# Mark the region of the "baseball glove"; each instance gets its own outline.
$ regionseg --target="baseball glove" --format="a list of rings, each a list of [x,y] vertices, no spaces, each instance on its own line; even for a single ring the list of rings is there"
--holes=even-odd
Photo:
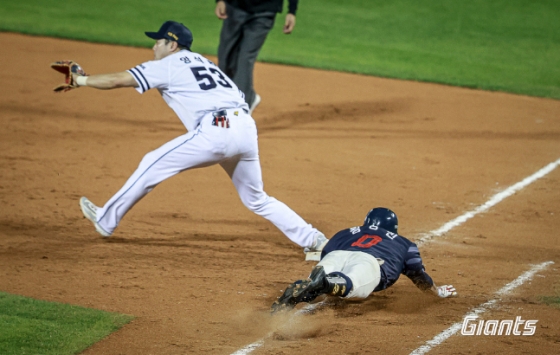
[[[55,92],[65,92],[79,87],[71,74],[75,74],[81,76],[88,76],[84,71],[79,64],[71,60],[64,60],[51,63],[51,68],[65,75],[65,83],[57,86],[52,90]]]

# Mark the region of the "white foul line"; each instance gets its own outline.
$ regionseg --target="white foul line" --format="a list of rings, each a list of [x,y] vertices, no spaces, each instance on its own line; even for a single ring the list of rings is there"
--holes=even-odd
[[[257,348],[263,345],[264,343],[264,337],[263,339],[248,345],[241,349],[231,354],[232,355],[243,355],[248,354]]]
[[[250,353],[254,350],[263,345],[266,338],[270,337],[272,333],[271,333],[259,340],[246,346],[230,355],[245,355]],[[322,301],[315,304],[310,304],[294,313],[291,319],[294,319],[294,317],[311,312],[316,308],[326,302]]]
[[[543,177],[555,169],[560,163],[560,158],[558,160],[549,164],[532,175],[517,183],[491,197],[487,202],[471,211],[469,211],[458,217],[446,223],[441,227],[428,233],[428,235],[418,240],[415,244],[419,245],[423,244],[433,238],[441,236],[455,227],[465,222],[476,215],[485,211],[535,181]]]
[[[459,331],[462,327],[462,323],[466,317],[471,317],[478,318],[478,316],[495,306],[499,301],[501,296],[504,296],[512,291],[516,288],[532,278],[537,272],[542,270],[555,262],[552,261],[548,261],[535,266],[521,275],[516,279],[508,284],[495,293],[497,297],[480,305],[464,316],[463,321],[455,323],[450,327],[439,334],[432,339],[426,342],[426,344],[421,346],[409,354],[412,355],[422,355],[427,353],[434,347],[440,344]]]
[[[493,196],[484,204],[446,223],[441,227],[428,233],[424,237],[415,242],[419,246],[436,237],[439,237],[465,222],[476,215],[487,210],[511,195],[540,178],[546,175],[555,169],[560,163],[560,159],[557,159],[532,175],[502,191]],[[232,355],[246,355],[264,344],[265,337],[231,354]],[[525,281],[518,281],[523,275],[515,281],[507,285],[497,293],[509,287],[515,288]],[[314,310],[321,303],[309,305],[299,312],[309,312]],[[453,328],[453,326],[434,338],[433,341],[437,338],[442,336]],[[516,282],[522,282],[511,287],[510,285]],[[443,339],[442,341],[446,339],[457,331],[456,329],[453,333]],[[487,303],[492,302],[493,305],[497,300],[492,300]],[[540,265],[547,264],[543,268],[549,264],[545,263]],[[473,312],[475,315],[476,309]],[[486,303],[479,307],[486,305]]]

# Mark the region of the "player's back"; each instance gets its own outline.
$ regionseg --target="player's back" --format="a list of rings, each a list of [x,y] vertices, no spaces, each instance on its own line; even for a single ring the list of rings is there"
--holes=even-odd
[[[322,257],[335,250],[339,250],[358,251],[370,254],[376,258],[384,260],[381,266],[382,279],[380,284],[376,290],[383,289],[393,284],[399,277],[405,268],[405,264],[410,256],[418,252],[416,245],[405,237],[375,226],[362,226],[360,227],[354,227],[340,231],[331,238],[324,248],[322,253]]]
[[[243,94],[232,81],[211,61],[199,54],[185,50],[181,50],[160,60],[149,61],[132,68],[129,72],[134,75],[139,85],[138,91],[142,93],[152,88],[158,89],[166,103],[172,108],[189,130],[193,130],[204,116],[210,112],[214,112],[225,109],[234,108],[244,109],[248,113],[248,106],[245,102]]]

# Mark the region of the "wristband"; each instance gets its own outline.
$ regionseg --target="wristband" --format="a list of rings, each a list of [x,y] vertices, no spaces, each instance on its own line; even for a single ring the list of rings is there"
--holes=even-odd
[[[88,77],[86,76],[78,76],[76,79],[76,84],[79,86],[87,86],[87,81]]]

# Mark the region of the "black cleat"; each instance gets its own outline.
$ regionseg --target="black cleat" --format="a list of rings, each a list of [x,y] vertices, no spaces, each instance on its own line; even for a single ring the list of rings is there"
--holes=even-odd
[[[315,266],[313,269],[308,279],[304,280],[299,280],[288,286],[281,297],[271,305],[271,312],[274,313],[284,310],[290,310],[294,308],[297,303],[304,302],[311,302],[320,295],[325,293],[327,290],[326,274],[322,266]]]

